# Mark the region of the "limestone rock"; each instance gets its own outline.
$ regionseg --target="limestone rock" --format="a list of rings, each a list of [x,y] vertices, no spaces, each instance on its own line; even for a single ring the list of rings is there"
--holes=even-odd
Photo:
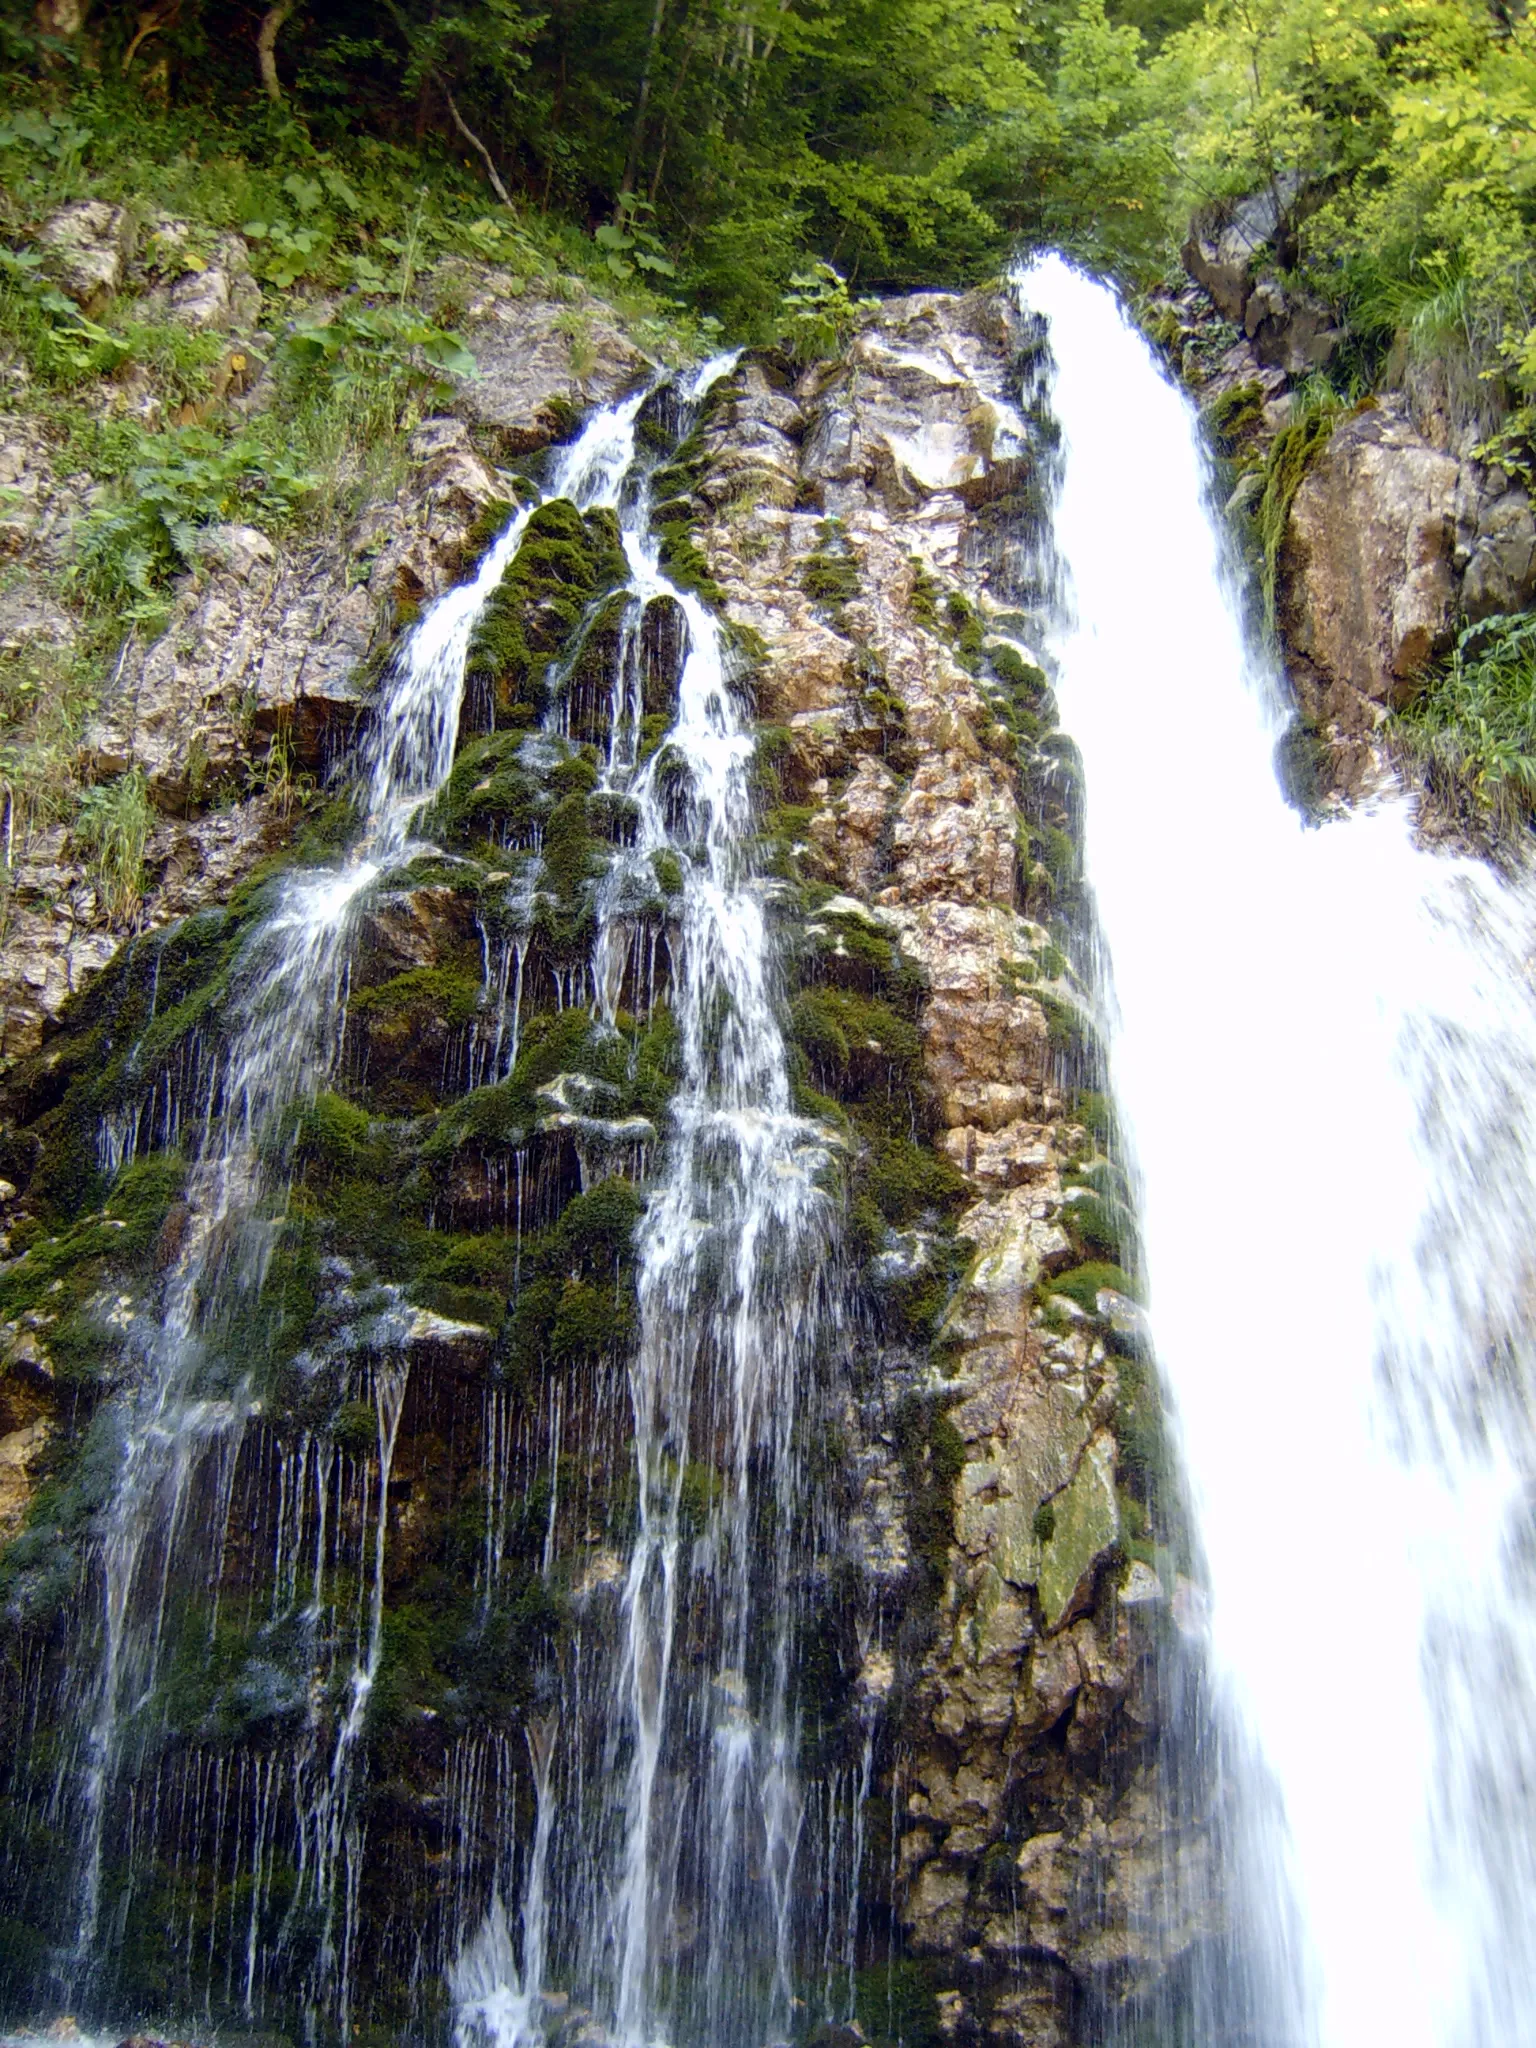
[[[1004,965],[1027,949],[1013,912],[966,902],[942,901],[887,905],[907,951],[926,969],[932,986],[922,1023],[928,1069],[937,1090],[945,1123],[993,1132],[1038,1118],[1051,1102],[1053,1064],[1045,1016],[1036,1000],[1003,976]]]
[[[1477,504],[1472,543],[1461,586],[1461,605],[1469,620],[1479,620],[1496,613],[1524,610],[1536,595],[1536,521],[1528,495],[1523,489],[1512,487],[1485,497]]]
[[[532,452],[563,436],[577,408],[606,403],[635,386],[651,367],[642,352],[595,306],[575,308],[544,301],[498,303],[492,318],[474,328],[468,337],[480,374],[461,385],[455,405],[462,417],[492,433],[502,453],[511,456]]]
[[[335,574],[333,554],[321,546],[295,562],[281,556],[266,537],[248,528],[212,528],[202,542],[210,573],[179,596],[171,624],[159,640],[123,663],[116,686],[85,736],[85,755],[96,777],[114,776],[135,762],[144,770],[153,799],[167,809],[197,803],[238,776],[256,756],[253,740],[282,726],[290,734],[293,766],[313,772],[324,768],[355,722],[363,699],[362,669],[376,628],[373,608],[363,590],[349,589]]]
[[[1115,1491],[1115,1443],[1108,1431],[1100,1431],[1088,1446],[1071,1483],[1054,1503],[1054,1531],[1042,1547],[1039,1587],[1042,1609],[1049,1628],[1069,1617],[1092,1590],[1092,1575],[1119,1536],[1120,1520]]]
[[[1457,464],[1425,443],[1399,406],[1383,404],[1347,418],[1338,425],[1297,489],[1280,555],[1278,609],[1287,646],[1328,684],[1340,685],[1376,705],[1396,707],[1411,697],[1415,677],[1448,636],[1456,590],[1452,562]]]
[[[40,234],[44,272],[93,319],[103,313],[122,285],[132,230],[126,210],[95,200],[76,202],[61,209],[46,222]]]
[[[0,593],[0,655],[15,655],[30,645],[41,644],[67,648],[75,642],[76,634],[73,619],[45,591],[30,585],[21,585]]]
[[[209,260],[199,269],[186,272],[169,288],[167,308],[170,318],[191,329],[224,332],[249,329],[258,321],[261,309],[261,289],[251,271],[247,245],[241,236],[231,233],[216,237]]]

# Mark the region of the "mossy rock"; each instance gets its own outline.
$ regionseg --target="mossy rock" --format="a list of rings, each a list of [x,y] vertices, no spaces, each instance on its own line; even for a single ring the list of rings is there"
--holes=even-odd
[[[487,705],[497,726],[525,729],[538,725],[548,706],[548,673],[554,660],[571,645],[589,612],[601,597],[627,584],[628,576],[616,515],[605,508],[584,515],[563,498],[541,505],[530,518],[513,562],[479,618],[466,665],[466,693]]]
[[[1037,1294],[1043,1298],[1056,1294],[1066,1297],[1090,1315],[1097,1315],[1097,1297],[1100,1291],[1111,1291],[1136,1299],[1135,1285],[1119,1266],[1099,1260],[1080,1265],[1039,1283]]]
[[[725,604],[725,591],[713,577],[707,557],[694,538],[690,526],[680,521],[657,522],[654,529],[659,543],[659,559],[662,570],[678,587],[695,595],[715,609]]]
[[[915,1026],[885,1003],[841,988],[804,990],[792,1004],[790,1030],[792,1040],[808,1059],[813,1079],[822,1091],[844,1098],[864,1096],[875,1090],[908,1092],[919,1080],[922,1058],[921,1040]]]

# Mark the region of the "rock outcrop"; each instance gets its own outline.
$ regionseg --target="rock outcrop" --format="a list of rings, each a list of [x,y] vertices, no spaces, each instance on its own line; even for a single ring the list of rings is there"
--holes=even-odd
[[[1536,515],[1526,488],[1479,454],[1486,430],[1473,403],[1452,404],[1441,380],[1408,365],[1401,383],[1331,418],[1296,416],[1294,385],[1328,356],[1319,309],[1291,303],[1261,271],[1279,221],[1272,196],[1263,194],[1216,217],[1196,220],[1183,255],[1194,284],[1156,303],[1147,327],[1199,402],[1217,454],[1232,467],[1229,512],[1240,525],[1279,492],[1278,520],[1269,538],[1275,626],[1297,708],[1308,764],[1299,781],[1314,797],[1354,800],[1395,775],[1379,735],[1387,715],[1412,701],[1425,668],[1446,653],[1457,626],[1528,606],[1536,597]],[[1277,440],[1292,425],[1292,446]]]
[[[753,675],[760,715],[786,728],[780,777],[798,812],[801,868],[898,940],[926,981],[918,1028],[937,1117],[932,1141],[976,1189],[954,1224],[968,1263],[939,1326],[935,1362],[908,1380],[892,1357],[851,1425],[866,1434],[856,1556],[891,1560],[890,1503],[925,1528],[924,1505],[946,1532],[906,1561],[904,1600],[927,1605],[924,1623],[909,1622],[898,1687],[906,1702],[891,1778],[895,1910],[915,1953],[929,1959],[946,2037],[1046,2046],[1077,2041],[1082,2012],[1136,1997],[1209,1929],[1168,1930],[1147,1907],[1164,1856],[1204,1854],[1199,1840],[1172,1844],[1154,1782],[1158,1711],[1154,1653],[1168,1593],[1144,1566],[1141,1605],[1120,1600],[1127,1567],[1115,1429],[1130,1400],[1107,1325],[1049,1292],[1049,1276],[1075,1264],[1071,1169],[1094,1148],[1073,1114],[1056,1043],[1071,998],[1018,849],[1028,845],[1029,771],[997,713],[998,674],[983,656],[987,620],[1020,632],[1018,542],[1034,457],[1017,394],[1032,338],[996,298],[931,295],[888,304],[839,369],[790,382],[749,364],[710,421],[695,493],[715,510],[701,537],[731,618],[747,624],[765,649]],[[922,1261],[921,1231],[882,1257]],[[905,1408],[893,1418],[891,1386],[906,1384]]]
[[[663,566],[717,607],[759,726],[761,894],[775,923],[800,1114],[817,1121],[843,1202],[846,1329],[829,1361],[828,1513],[805,1609],[807,1768],[871,1790],[864,1890],[922,1986],[928,2035],[1007,2048],[1077,2048],[1157,1994],[1213,1929],[1158,1909],[1167,1870],[1201,1873],[1213,1850],[1199,1817],[1172,1817],[1159,1780],[1160,1668],[1181,1586],[1159,1470],[1155,1377],[1118,1259],[1132,1232],[1070,953],[1083,935],[1076,845],[1080,769],[1031,646],[1044,593],[1040,423],[1020,400],[1041,340],[994,294],[892,300],[834,364],[750,354],[711,393],[700,427],[652,479]],[[663,989],[677,876],[661,861],[636,902],[613,1026],[591,1013],[592,894],[633,822],[597,777],[617,638],[612,515],[540,511],[473,650],[458,762],[416,848],[359,916],[334,1090],[306,1108],[292,1137],[293,1202],[243,1342],[261,1390],[226,1477],[220,1587],[255,1614],[314,1482],[355,1592],[376,1513],[386,1653],[366,1738],[373,1763],[358,2022],[396,2011],[404,1975],[445,1965],[443,1857],[483,1864],[482,1830],[522,1825],[506,1763],[538,1724],[538,1675],[571,1605],[614,1598],[633,1501],[613,1422],[633,1318],[632,1233],[677,1068]],[[268,790],[210,809],[276,740],[313,777],[367,713],[367,670],[411,612],[462,573],[516,478],[497,468],[563,428],[567,404],[624,388],[640,361],[624,340],[506,304],[477,332],[488,374],[415,434],[401,493],[301,548],[236,525],[209,529],[162,637],[129,653],[89,742],[98,774],[138,766],[168,816],[151,834],[139,941],[101,928],[90,879],[60,828],[15,896],[6,971],[21,989],[3,1171],[17,1182],[0,1281],[0,1532],[17,1526],[44,1465],[76,1470],[90,1409],[117,1385],[188,1225],[177,1148],[189,1088],[208,1084],[220,997],[254,911],[237,884],[288,830]],[[163,1703],[166,1783],[198,1783],[211,1740],[254,1770],[328,1710],[280,1660],[303,1650],[252,1635],[227,1649],[231,1677]],[[22,1533],[6,1597],[40,1645],[77,1565],[91,1497],[83,1482]],[[254,1876],[241,1842],[166,1842],[167,1887],[222,1914],[272,1876],[274,1831]],[[660,601],[638,627],[645,719],[659,742],[685,644],[680,606]],[[376,1360],[387,1351],[409,1366],[388,1485],[374,1506]],[[516,1600],[492,1611],[477,1591],[497,1543],[517,1565]]]
[[[1315,720],[1340,716],[1337,693],[1344,690],[1390,710],[1406,702],[1423,667],[1446,644],[1457,594],[1453,560],[1458,464],[1423,441],[1406,416],[1406,408],[1385,403],[1360,410],[1337,425],[1295,490],[1277,567],[1277,619],[1301,687],[1303,707]]]
[[[522,486],[492,458],[534,454],[569,430],[581,406],[607,400],[644,372],[647,359],[596,311],[524,301],[494,290],[494,279],[478,300],[472,329],[482,371],[463,383],[462,418],[446,414],[424,420],[405,446],[405,480],[396,493],[298,541],[275,541],[253,526],[220,523],[199,531],[196,566],[176,584],[169,621],[151,642],[129,635],[83,737],[80,770],[87,781],[142,771],[152,806],[174,824],[150,836],[143,893],[130,925],[141,931],[219,897],[239,876],[221,851],[236,817],[240,845],[270,851],[290,832],[295,805],[314,795],[357,732],[380,660],[398,629],[463,573]],[[110,919],[66,833],[18,847],[0,939],[0,1062],[30,1054],[55,1023],[65,1003],[116,955],[128,932]],[[191,265],[186,225],[163,216],[129,272],[131,246],[122,212],[91,201],[58,214],[44,237],[61,283],[95,303],[147,277],[143,309],[196,326],[243,332],[261,305],[242,238],[226,235]],[[47,439],[25,418],[0,419],[0,542],[22,565],[57,574],[73,559],[76,521],[89,506],[88,478],[56,475]],[[42,585],[0,595],[0,648],[67,640],[73,625]],[[159,879],[167,863],[175,877],[169,893]]]

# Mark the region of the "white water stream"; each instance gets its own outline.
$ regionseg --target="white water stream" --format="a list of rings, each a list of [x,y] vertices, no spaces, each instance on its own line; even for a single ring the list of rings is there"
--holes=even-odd
[[[1052,257],[1020,277],[1022,303],[1048,317],[1064,464],[1055,529],[1070,614],[1056,644],[1062,717],[1086,762],[1088,870],[1105,948],[1112,1076],[1140,1183],[1151,1318],[1176,1416],[1209,1578],[1211,1655],[1247,1764],[1231,1792],[1249,1818],[1248,1873],[1269,1903],[1246,1939],[1271,1946],[1271,1979],[1287,1986],[1259,2038],[1311,2048],[1517,2048],[1536,2040],[1536,1617],[1533,1613],[1533,1276],[1536,1272],[1536,897],[1476,864],[1416,848],[1405,806],[1393,800],[1311,828],[1281,798],[1272,758],[1285,713],[1276,679],[1245,642],[1193,414],[1105,290]],[[1300,1928],[1299,1953],[1286,1943],[1289,1896]]]
[[[762,891],[750,872],[752,730],[732,690],[720,621],[661,571],[643,476],[619,503],[631,598],[613,677],[605,785],[634,803],[634,844],[617,852],[598,892],[592,980],[597,1018],[611,1027],[653,916],[656,855],[675,862],[682,893],[668,947],[681,1070],[659,1169],[637,1235],[640,1336],[628,1373],[637,1518],[614,1613],[593,1599],[578,1624],[555,1760],[536,1758],[537,1823],[523,1878],[520,1957],[499,1893],[451,1972],[462,2047],[523,2048],[545,2036],[541,1973],[548,1945],[607,2040],[626,2048],[689,2037],[719,2048],[758,2048],[790,2026],[791,1885],[803,1821],[789,1689],[795,1611],[789,1582],[805,1497],[797,1439],[822,1313],[832,1205],[815,1181],[826,1160],[826,1132],[793,1113]],[[675,714],[662,746],[640,761],[640,643],[648,606],[674,606],[683,637]],[[734,359],[720,358],[680,393],[685,416]],[[615,1811],[594,1810],[582,1752],[588,1750]]]
[[[161,1653],[168,1577],[184,1528],[191,1486],[211,1448],[236,1443],[249,1405],[238,1358],[231,1372],[203,1337],[229,1296],[259,1290],[283,1202],[270,1155],[278,1119],[327,1083],[339,1054],[352,938],[359,906],[373,883],[408,853],[413,821],[444,784],[452,767],[473,630],[517,551],[530,511],[512,518],[469,581],[443,594],[409,636],[384,677],[359,764],[362,830],[340,865],[288,874],[237,964],[227,1039],[188,1123],[198,1134],[182,1250],[167,1284],[163,1314],[143,1340],[138,1374],[108,1414],[117,1470],[97,1539],[103,1605],[96,1654],[78,1659],[75,1744],[79,1763],[60,1780],[78,1837],[76,1934],[65,1977],[70,1991],[95,1965],[108,1808],[124,1765],[126,1722],[152,1697]],[[368,1615],[347,1689],[349,1705],[334,1747],[315,1766],[303,1822],[312,1847],[300,1853],[325,1922],[321,1968],[347,1975],[331,1939],[335,1881],[344,1852],[353,1756],[380,1654],[384,1536],[381,1506]],[[615,505],[634,456],[634,424],[644,393],[600,413],[552,462],[546,499],[568,497],[582,509]],[[403,1378],[379,1413],[380,1460],[386,1475],[403,1395]],[[123,1162],[115,1128],[113,1164]]]

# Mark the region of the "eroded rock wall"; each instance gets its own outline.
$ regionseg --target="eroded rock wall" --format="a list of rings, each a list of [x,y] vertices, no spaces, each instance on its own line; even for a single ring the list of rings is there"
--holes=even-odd
[[[1255,199],[1219,220],[1197,221],[1183,256],[1194,283],[1153,310],[1147,325],[1197,399],[1232,490],[1228,511],[1247,534],[1271,594],[1274,628],[1310,758],[1305,781],[1314,796],[1350,801],[1386,785],[1397,773],[1382,734],[1387,715],[1412,702],[1427,667],[1446,654],[1460,625],[1527,608],[1536,597],[1536,513],[1524,485],[1483,455],[1488,423],[1475,403],[1452,395],[1437,364],[1393,366],[1382,387],[1353,406],[1319,412],[1303,396],[1305,379],[1331,361],[1345,337],[1325,307],[1289,296],[1272,272],[1273,202]]]
[[[1052,573],[1044,534],[1052,440],[1036,399],[1040,338],[994,295],[894,300],[833,365],[746,356],[653,480],[663,564],[719,608],[758,721],[760,869],[774,920],[800,1108],[836,1135],[846,1317],[824,1368],[837,1405],[821,1455],[831,1500],[799,1693],[811,1779],[871,1749],[863,1919],[853,1935],[873,2038],[892,1951],[917,1985],[924,2036],[1059,2048],[1100,2038],[1105,2014],[1151,2000],[1211,1930],[1165,1911],[1170,1870],[1193,1896],[1210,1850],[1199,1820],[1173,1821],[1159,1776],[1160,1658],[1182,1590],[1177,1524],[1164,1490],[1155,1379],[1124,1273],[1133,1233],[1091,1047],[1076,848],[1080,772],[1033,647]],[[451,1957],[457,1898],[487,1884],[499,1834],[530,1826],[528,1797],[505,1784],[571,1612],[618,1599],[626,1516],[623,1372],[634,1329],[632,1232],[678,1073],[666,984],[678,878],[662,863],[633,913],[613,1032],[593,1022],[593,900],[627,815],[597,784],[618,634],[612,523],[556,504],[538,515],[474,648],[459,758],[415,858],[371,899],[356,940],[340,1066],[293,1139],[294,1186],[264,1293],[235,1337],[261,1391],[247,1426],[195,1505],[220,1525],[218,1654],[195,1669],[209,1587],[187,1583],[180,1685],[152,1703],[143,1768],[197,1825],[161,1841],[114,1966],[122,1994],[151,2006],[184,1962],[133,1930],[194,1924],[213,1959],[264,1929],[263,2009],[285,2016],[321,1965],[280,1930],[303,1881],[269,1803],[219,1835],[210,1786],[258,1787],[272,1754],[320,1757],[347,1634],[321,1663],[261,1616],[310,1500],[326,1503],[324,1571],[354,1589],[368,1569],[379,1357],[404,1358],[409,1376],[383,1520],[385,1656],[371,1723],[356,2013],[398,2025]],[[219,993],[261,900],[250,865],[281,833],[267,812],[210,811],[177,831],[144,934],[104,941],[89,986],[40,1010],[9,1083],[10,1260],[1,1268],[0,1514],[20,1533],[5,1559],[17,1749],[10,1761],[27,1930],[49,1939],[46,1685],[90,1594],[93,1418],[132,1371],[134,1318],[152,1316],[184,1222],[182,1119],[216,1070]],[[534,347],[473,400],[481,445],[450,417],[421,428],[407,490],[330,551],[293,561],[239,528],[216,534],[164,640],[134,656],[92,744],[151,762],[155,789],[185,799],[191,736],[222,773],[237,696],[315,765],[364,716],[380,609],[425,600],[462,570],[508,481],[492,463],[544,432]],[[660,602],[643,620],[644,746],[660,743],[682,652],[677,609]],[[101,1129],[132,1133],[135,1164],[114,1177]]]

